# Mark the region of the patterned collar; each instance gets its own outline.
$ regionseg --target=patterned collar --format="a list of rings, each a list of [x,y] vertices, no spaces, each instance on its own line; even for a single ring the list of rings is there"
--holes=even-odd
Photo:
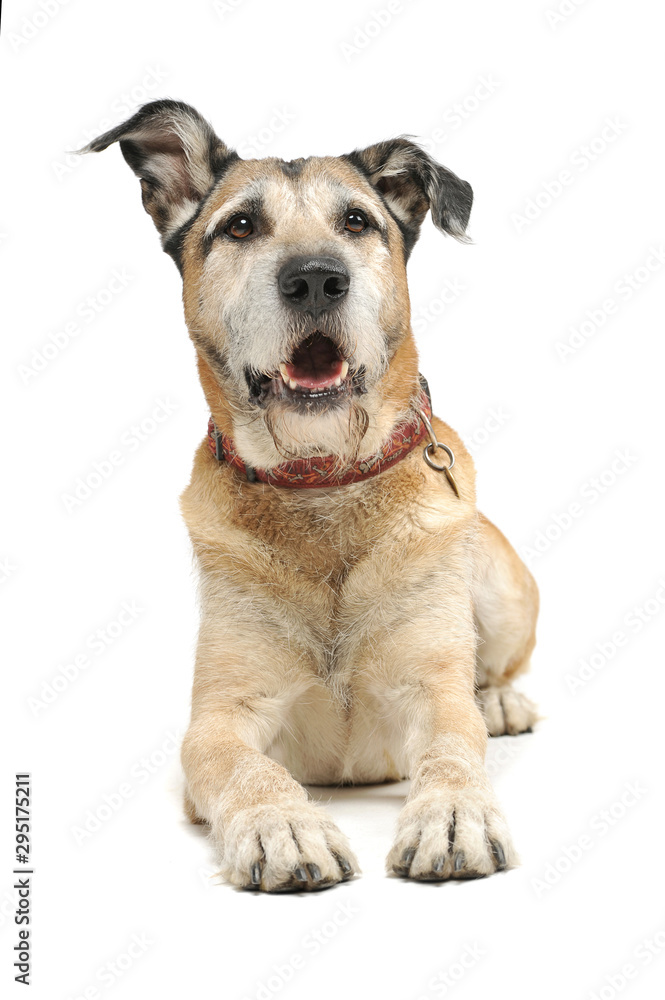
[[[336,470],[336,456],[331,455],[286,461],[270,469],[258,469],[247,465],[239,455],[232,439],[218,430],[211,416],[208,425],[208,447],[218,461],[225,461],[243,474],[249,482],[260,482],[286,488],[319,488],[343,486],[376,476],[395,465],[429,437],[427,426],[418,411],[422,411],[429,422],[432,414],[430,396],[426,380],[420,375],[421,394],[408,419],[395,427],[378,452],[353,464],[340,472]]]

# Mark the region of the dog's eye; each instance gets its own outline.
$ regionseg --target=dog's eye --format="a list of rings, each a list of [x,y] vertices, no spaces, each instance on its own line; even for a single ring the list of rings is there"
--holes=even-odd
[[[365,230],[369,224],[365,214],[358,210],[353,210],[348,212],[345,219],[345,230],[355,233],[359,233]]]
[[[247,215],[239,214],[231,219],[226,228],[226,233],[236,239],[242,239],[252,234],[254,228],[252,221]]]

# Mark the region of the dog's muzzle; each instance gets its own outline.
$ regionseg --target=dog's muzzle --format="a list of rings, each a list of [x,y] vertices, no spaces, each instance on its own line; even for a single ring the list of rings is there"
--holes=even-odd
[[[298,315],[297,323],[305,328],[301,340],[288,356],[283,358],[273,372],[256,372],[246,369],[251,402],[261,405],[279,399],[308,411],[339,404],[353,394],[365,391],[364,369],[353,366],[352,359],[344,353],[339,336],[332,331],[336,324],[334,314],[350,289],[351,277],[346,265],[338,258],[322,256],[297,256],[285,261],[277,276],[277,283],[282,301]]]

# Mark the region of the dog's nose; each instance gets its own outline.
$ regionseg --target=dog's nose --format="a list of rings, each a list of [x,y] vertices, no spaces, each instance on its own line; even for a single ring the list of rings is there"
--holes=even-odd
[[[350,274],[343,262],[333,257],[317,257],[299,256],[288,260],[281,269],[278,275],[278,286],[283,299],[291,306],[301,311],[312,313],[315,319],[325,310],[335,307],[347,294],[350,284]]]

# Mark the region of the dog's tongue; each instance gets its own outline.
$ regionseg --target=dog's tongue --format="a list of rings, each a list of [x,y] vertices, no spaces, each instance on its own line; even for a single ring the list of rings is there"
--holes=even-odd
[[[315,389],[326,388],[333,385],[341,375],[343,362],[339,357],[336,347],[327,337],[315,333],[297,348],[290,362],[284,365],[289,378],[306,388]]]

